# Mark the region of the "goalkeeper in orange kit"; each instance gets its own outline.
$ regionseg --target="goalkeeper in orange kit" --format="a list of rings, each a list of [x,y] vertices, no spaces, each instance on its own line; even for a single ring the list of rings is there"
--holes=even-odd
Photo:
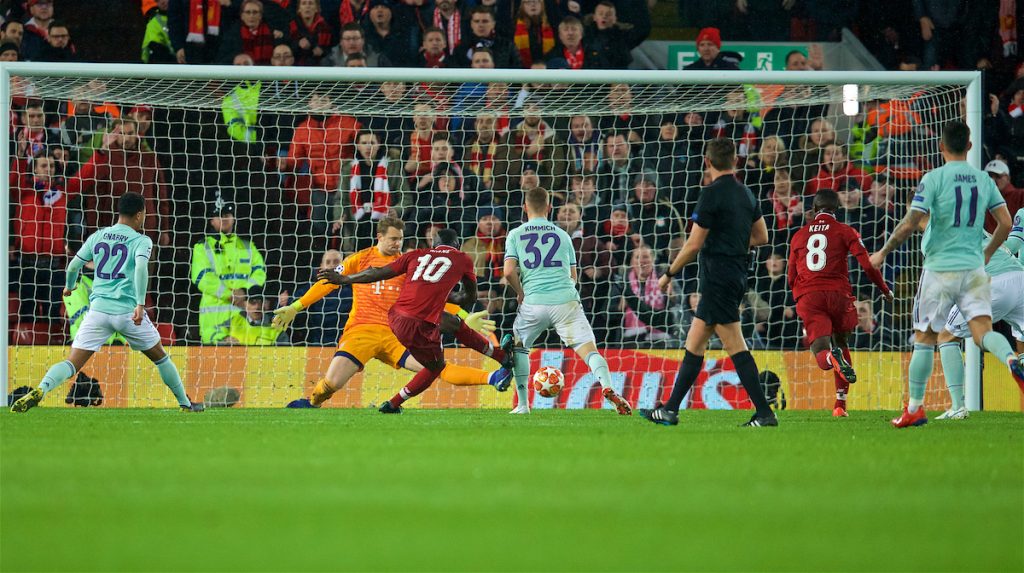
[[[402,275],[374,283],[353,285],[353,304],[336,352],[325,375],[317,381],[308,400],[310,406],[319,407],[346,384],[351,377],[363,369],[368,361],[375,358],[396,369],[403,368],[415,372],[423,368],[398,341],[388,324],[388,312],[397,299],[406,276]],[[442,316],[441,332],[453,335],[458,342],[498,361],[503,366],[494,372],[449,363],[441,373],[441,379],[453,385],[491,385],[501,392],[507,390],[512,378],[510,348],[496,346],[478,332],[493,333],[494,322],[486,319],[484,312],[468,315],[459,307],[449,304]],[[386,266],[399,257],[404,239],[404,223],[397,218],[385,217],[378,222],[376,245],[358,252],[345,259],[337,270],[344,275],[354,274],[368,268]],[[305,295],[290,305],[276,309],[273,325],[283,329],[289,326],[297,314],[339,287],[322,280],[314,284]],[[458,318],[455,313],[465,316],[465,320]],[[296,406],[306,406],[300,400]]]

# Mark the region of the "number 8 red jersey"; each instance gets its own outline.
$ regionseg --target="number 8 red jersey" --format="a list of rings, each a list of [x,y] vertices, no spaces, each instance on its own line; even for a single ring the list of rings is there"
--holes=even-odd
[[[817,215],[814,220],[797,231],[792,238],[788,266],[788,280],[795,300],[808,292],[835,291],[850,294],[852,289],[849,280],[848,255],[855,256],[870,278],[884,292],[888,291],[879,272],[870,265],[869,256],[858,232],[848,225],[837,221],[832,213],[822,212]]]
[[[440,317],[451,291],[465,277],[475,282],[476,278],[471,259],[464,253],[454,247],[443,245],[438,247],[427,249],[418,249],[404,254],[388,266],[396,272],[407,275],[399,296],[393,307],[395,312],[439,325]]]

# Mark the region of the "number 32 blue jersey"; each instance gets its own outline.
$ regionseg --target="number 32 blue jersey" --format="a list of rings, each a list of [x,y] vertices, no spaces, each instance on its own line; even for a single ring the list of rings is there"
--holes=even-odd
[[[118,224],[111,227],[100,229],[88,238],[75,256],[84,261],[95,261],[95,276],[90,297],[90,309],[112,315],[132,313],[136,306],[135,271],[137,264],[147,265],[152,249],[152,240],[126,225]]]
[[[535,218],[510,232],[506,239],[505,259],[514,259],[518,261],[525,296],[523,303],[547,305],[562,304],[580,299],[571,275],[571,269],[577,265],[576,253],[570,237],[566,232],[545,218]]]
[[[987,173],[971,166],[966,161],[953,161],[924,175],[916,191],[910,208],[929,215],[929,221],[923,237],[922,250],[925,256],[924,268],[934,271],[965,271],[984,267],[983,247],[985,242],[984,223],[985,213],[1005,204],[996,186]]]

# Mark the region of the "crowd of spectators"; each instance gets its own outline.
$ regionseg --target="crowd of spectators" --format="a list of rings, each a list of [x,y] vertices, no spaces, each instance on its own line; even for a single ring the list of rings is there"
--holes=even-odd
[[[740,152],[739,176],[759,198],[772,240],[751,259],[755,272],[742,313],[747,341],[755,348],[802,348],[800,327],[785,280],[788,238],[807,218],[811,198],[819,189],[835,189],[842,199],[841,219],[859,229],[871,251],[892,227],[922,172],[939,163],[935,128],[961,110],[956,102],[923,94],[911,101],[869,101],[849,126],[835,126],[836,111],[824,105],[766,105],[741,86],[726,96],[722,112],[655,114],[634,112],[632,86],[612,83],[592,95],[605,101],[605,114],[547,114],[546,85],[465,84],[447,109],[425,85],[386,81],[362,96],[385,102],[415,102],[413,116],[343,114],[328,92],[306,93],[304,113],[261,112],[261,101],[298,95],[295,82],[269,81],[221,85],[221,109],[169,109],[115,105],[94,96],[105,88],[98,80],[69,93],[67,101],[15,99],[11,134],[12,318],[34,329],[19,341],[51,340],[63,333],[66,316],[56,301],[68,257],[94,229],[110,224],[112,200],[127,190],[141,193],[148,199],[146,232],[154,239],[152,305],[168,337],[195,344],[334,344],[349,300],[341,290],[310,310],[291,333],[275,332],[268,312],[302,295],[318,268],[332,268],[346,255],[374,243],[376,221],[390,213],[406,220],[407,248],[425,245],[440,227],[459,231],[481,282],[480,302],[505,330],[510,328],[517,307],[501,276],[505,234],[522,219],[522,194],[535,186],[552,191],[552,218],[570,234],[578,253],[580,294],[600,339],[607,344],[679,347],[698,301],[692,268],[663,295],[655,285],[682,242],[701,186],[708,183],[703,166],[703,144],[713,137],[732,137]],[[651,30],[646,0],[585,2],[482,0],[475,2],[362,0],[143,0],[148,19],[141,61],[192,64],[614,69],[630,65],[629,53]],[[1010,87],[994,91],[986,114],[985,153],[989,171],[1010,203],[1024,170],[1024,65]],[[23,16],[12,11],[0,29],[0,57],[55,62],[78,58],[67,27],[56,20],[51,0],[27,0]],[[874,303],[862,275],[852,271],[861,320],[853,341],[860,348],[903,348],[899,309]],[[697,36],[698,59],[688,69],[736,69],[738,55],[722,50],[722,31],[709,26]],[[786,69],[821,69],[821,50],[814,47],[789,53]],[[899,253],[890,280],[915,256],[909,248]],[[751,13],[762,4],[749,0],[735,3]]]

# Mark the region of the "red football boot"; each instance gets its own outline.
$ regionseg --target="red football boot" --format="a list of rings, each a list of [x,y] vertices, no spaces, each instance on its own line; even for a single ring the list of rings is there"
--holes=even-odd
[[[919,407],[916,413],[910,413],[905,405],[902,415],[898,418],[891,420],[892,425],[896,428],[904,428],[914,426],[922,426],[928,422],[924,407]]]

